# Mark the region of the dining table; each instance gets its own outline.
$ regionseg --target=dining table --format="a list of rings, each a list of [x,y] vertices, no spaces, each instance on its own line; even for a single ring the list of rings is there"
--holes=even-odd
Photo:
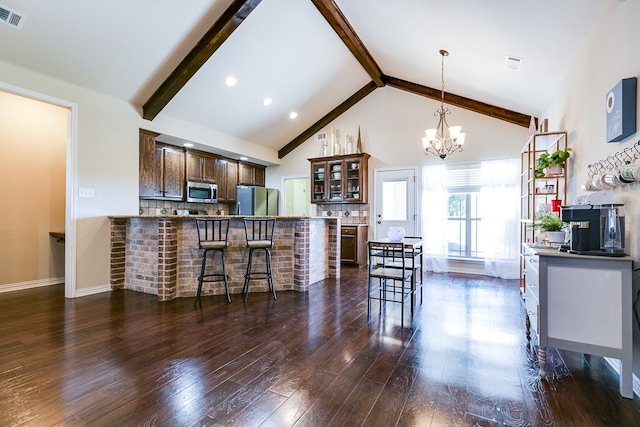
[[[415,296],[419,289],[420,293],[420,302],[422,305],[423,299],[423,289],[422,291],[424,277],[423,272],[424,241],[422,237],[405,236],[400,240],[393,240],[387,237],[370,239],[369,242],[374,244],[395,243],[403,242],[405,262],[409,260],[407,268],[412,270],[411,281],[411,298],[412,310],[415,305]],[[416,273],[419,269],[419,281]]]

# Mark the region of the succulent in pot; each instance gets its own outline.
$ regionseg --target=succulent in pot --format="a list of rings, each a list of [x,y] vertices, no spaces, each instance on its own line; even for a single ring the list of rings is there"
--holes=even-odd
[[[544,212],[538,214],[530,227],[546,232],[548,241],[552,243],[564,243],[566,236],[565,230],[566,225],[559,216],[551,212]]]
[[[532,228],[541,230],[542,231],[562,231],[566,225],[559,216],[551,212],[538,213],[532,225]]]

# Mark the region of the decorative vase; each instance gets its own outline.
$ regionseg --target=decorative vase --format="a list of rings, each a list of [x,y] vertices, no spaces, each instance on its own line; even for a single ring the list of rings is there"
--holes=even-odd
[[[387,232],[387,236],[391,242],[398,242],[402,240],[404,238],[405,234],[405,229],[402,227],[389,227],[388,231]]]
[[[363,152],[362,141],[361,136],[360,127],[358,127],[358,132],[356,149],[356,153],[360,154],[361,153]]]
[[[345,138],[346,141],[345,146],[345,154],[353,154],[353,146],[352,139],[351,135],[349,135],[347,134]]]

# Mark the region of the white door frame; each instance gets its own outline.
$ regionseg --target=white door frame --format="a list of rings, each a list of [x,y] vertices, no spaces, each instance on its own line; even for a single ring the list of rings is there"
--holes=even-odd
[[[387,236],[377,236],[377,220],[379,212],[378,211],[378,201],[381,196],[380,191],[382,190],[378,186],[378,176],[380,172],[407,170],[412,170],[415,178],[414,183],[414,192],[413,196],[416,215],[414,220],[415,222],[415,235],[421,235],[421,205],[420,200],[421,200],[419,187],[420,181],[419,170],[419,166],[407,166],[405,167],[381,168],[376,168],[374,171],[374,192],[373,215],[371,219],[371,225],[373,228],[374,238],[385,237]]]
[[[281,177],[281,187],[282,191],[281,192],[282,196],[280,199],[280,212],[286,212],[286,203],[287,203],[285,191],[286,187],[286,181],[290,179],[310,179],[310,174],[303,174],[301,175],[289,175]],[[311,203],[309,198],[308,202],[309,206],[309,216],[313,216],[315,212],[311,212],[312,208]]]
[[[0,90],[20,96],[64,108],[69,111],[67,123],[66,162],[65,168],[66,174],[65,236],[65,298],[72,298],[76,297],[76,236],[77,202],[75,189],[77,176],[77,136],[78,114],[78,104],[70,102],[29,90],[0,82]]]

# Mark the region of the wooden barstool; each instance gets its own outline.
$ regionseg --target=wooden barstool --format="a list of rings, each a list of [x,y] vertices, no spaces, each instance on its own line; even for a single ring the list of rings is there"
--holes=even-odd
[[[246,245],[249,250],[248,259],[243,290],[245,303],[248,298],[250,280],[266,280],[274,298],[277,299],[272,276],[271,253],[271,249],[273,246],[273,240],[275,224],[275,218],[269,218],[251,219],[245,218],[244,221],[246,241]],[[253,271],[253,253],[257,250],[264,250],[265,254],[265,271]]]
[[[196,221],[199,243],[199,248],[204,250],[202,258],[201,270],[198,280],[198,288],[194,303],[194,307],[198,302],[202,291],[203,282],[224,282],[228,302],[231,302],[228,285],[228,278],[226,270],[226,251],[228,243],[229,219],[221,219],[199,218]],[[215,266],[215,259],[216,253],[220,253],[222,268],[222,272],[214,272],[206,273],[206,265],[207,255],[210,251],[212,254],[212,265]]]

